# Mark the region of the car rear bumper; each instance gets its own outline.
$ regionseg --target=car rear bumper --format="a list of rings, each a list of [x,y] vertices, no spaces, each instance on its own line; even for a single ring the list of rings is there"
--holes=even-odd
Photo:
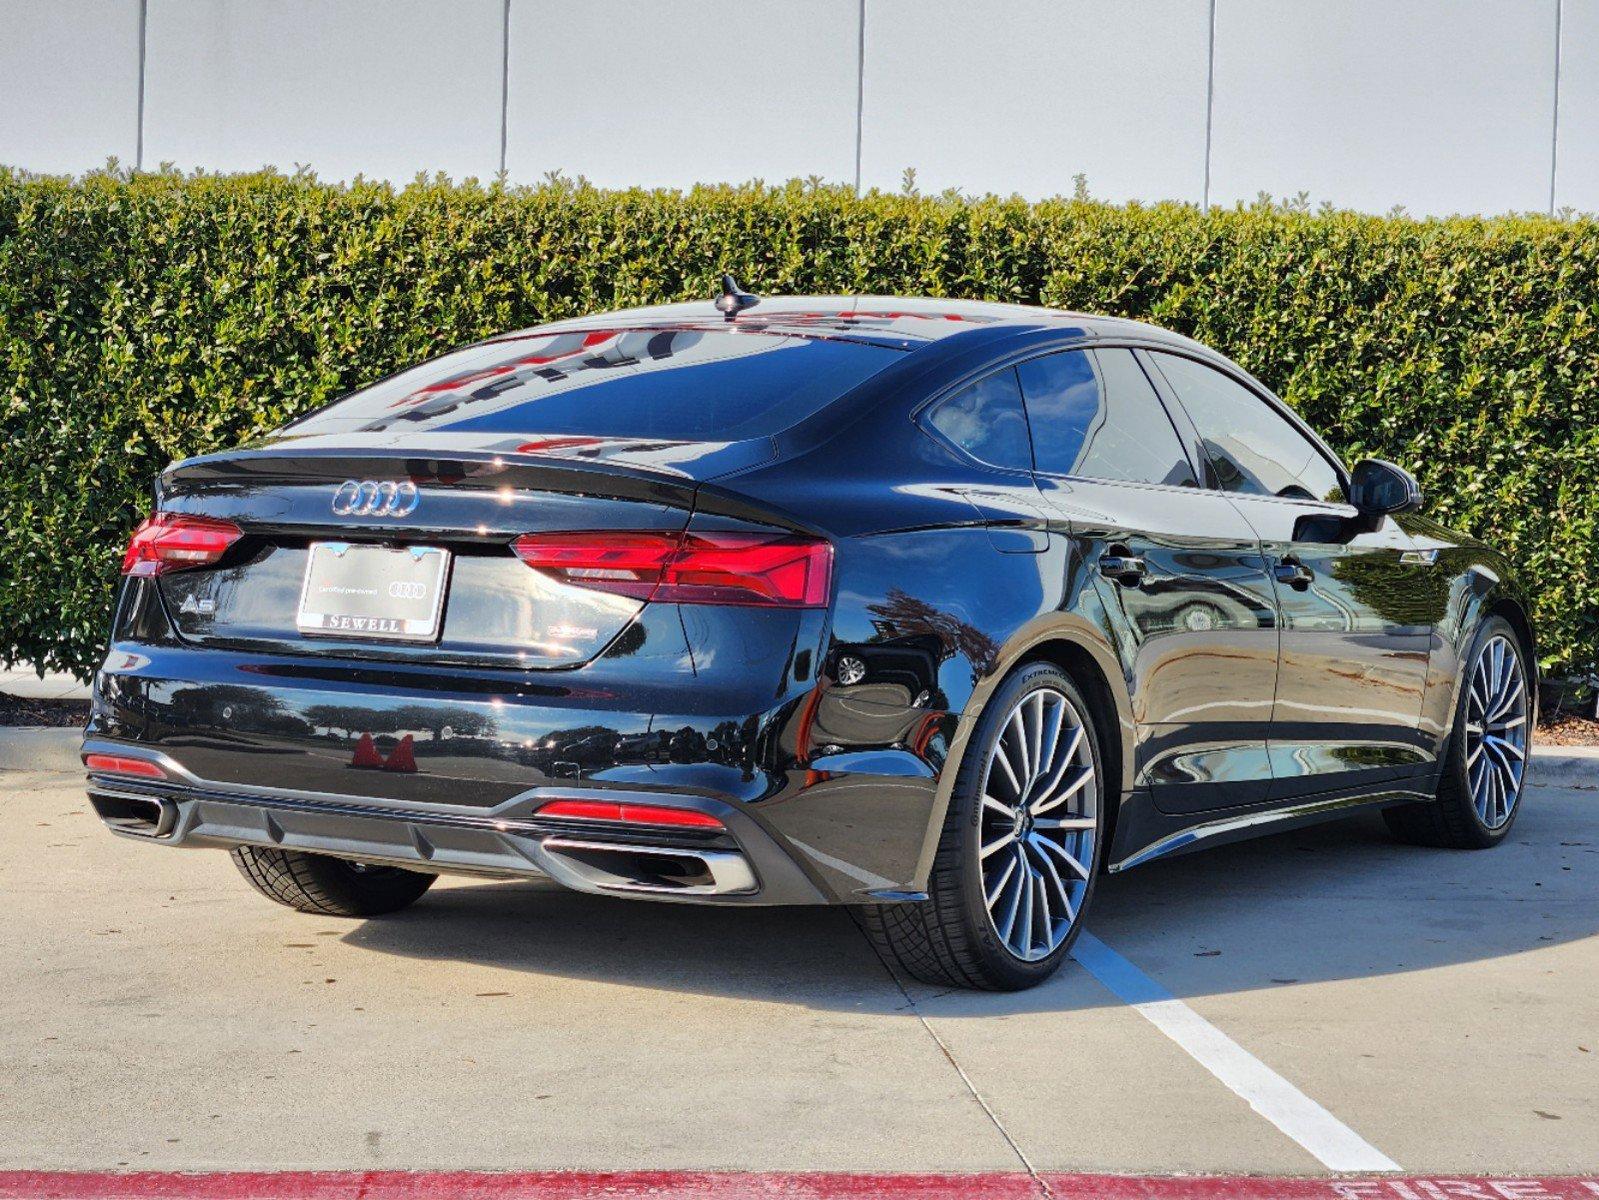
[[[582,890],[728,903],[859,903],[918,895],[932,854],[942,763],[959,720],[922,704],[904,686],[842,687],[817,679],[813,654],[802,675],[791,642],[785,654],[756,643],[748,657],[705,670],[639,651],[565,672],[525,672],[347,661],[190,648],[152,640],[116,642],[97,678],[84,752],[131,754],[159,763],[164,780],[92,779],[113,830],[146,838],[153,832],[132,811],[148,795],[165,845],[274,845],[442,872],[547,876]],[[531,814],[551,798],[612,800],[624,796],[713,812],[727,829],[727,845],[700,845],[691,831],[631,829],[626,839],[684,858],[672,886],[636,886],[595,825],[545,826]],[[551,837],[602,843],[565,849]]]
[[[755,818],[737,806],[701,796],[585,789],[584,797],[689,809],[715,816],[724,830],[626,827],[606,822],[539,817],[537,810],[551,799],[574,796],[574,788],[533,787],[488,809],[222,783],[198,779],[167,754],[123,742],[86,739],[82,753],[132,757],[155,764],[168,776],[164,781],[90,772],[87,792],[101,819],[119,835],[169,846],[224,848],[246,845],[297,850],[436,873],[547,878],[579,891],[667,900],[731,904],[822,904],[831,900]]]

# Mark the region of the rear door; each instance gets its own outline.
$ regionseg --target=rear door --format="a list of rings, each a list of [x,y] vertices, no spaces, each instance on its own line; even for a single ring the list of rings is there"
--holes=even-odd
[[[1037,477],[1046,499],[1069,523],[1078,552],[1074,559],[1088,570],[1120,645],[1137,724],[1139,785],[1151,787],[1158,807],[1176,813],[1264,800],[1271,784],[1267,739],[1278,652],[1274,594],[1254,531],[1222,494],[1203,489],[1187,448],[1132,349],[1098,348],[1054,353],[1018,367],[1032,431]]]
[[[1342,471],[1320,446],[1244,380],[1198,360],[1174,354],[1150,354],[1195,425],[1218,486],[1259,536],[1273,576],[1282,622],[1281,657],[1269,743],[1274,778],[1273,798],[1304,795],[1408,775],[1428,761],[1419,724],[1432,633],[1430,591],[1412,541],[1393,519],[1362,519],[1346,501]]]

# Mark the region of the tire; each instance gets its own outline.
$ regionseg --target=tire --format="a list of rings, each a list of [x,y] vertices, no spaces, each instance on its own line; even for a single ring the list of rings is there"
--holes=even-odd
[[[889,967],[929,983],[986,990],[1018,990],[1038,985],[1059,969],[1080,929],[1101,864],[1107,821],[1098,729],[1094,713],[1073,681],[1055,666],[1039,663],[1025,666],[1004,682],[985,707],[959,769],[930,875],[927,902],[864,906],[858,912],[863,929]],[[1021,800],[1033,796],[1025,823],[1013,804],[984,805],[984,788],[1017,799],[997,758],[1014,759],[1018,752],[1012,717],[1020,712],[1024,741],[1035,706],[1044,739],[1035,757],[1048,763],[1037,778],[1023,781]],[[1026,892],[1027,932],[1018,930],[1025,880],[1016,878],[1017,864],[1027,864],[1042,890]],[[1062,728],[1052,747],[1047,739],[1054,711],[1063,711]],[[1069,833],[1034,822],[1057,822],[1063,818],[1086,827]],[[1060,841],[1066,854],[1040,846],[1040,839]],[[1011,914],[1009,941],[1002,930],[1006,913]],[[989,894],[997,894],[996,915],[990,915]],[[1052,697],[1059,697],[1070,710],[1056,710]],[[1018,908],[1012,912],[1007,903],[1014,889]],[[1028,944],[1027,957],[1017,951],[1019,941]],[[1005,855],[1011,856],[1010,875],[1005,874]],[[1056,920],[1048,906],[1068,915]],[[1058,777],[1057,787],[1048,787],[1051,774]],[[1063,775],[1054,769],[1066,757]],[[1074,721],[1081,736],[1071,735]]]
[[[231,851],[233,860],[249,883],[265,897],[301,912],[344,917],[370,917],[394,912],[410,906],[428,890],[437,876],[394,867],[369,866],[329,856],[298,851],[240,845]]]
[[[1513,628],[1503,617],[1492,616],[1481,624],[1466,658],[1450,736],[1441,764],[1437,794],[1434,801],[1385,808],[1383,817],[1392,835],[1414,845],[1460,849],[1487,849],[1499,845],[1508,834],[1520,810],[1532,730],[1532,677],[1523,647]],[[1485,668],[1484,659],[1496,653],[1511,655],[1520,683],[1519,724],[1520,736],[1520,748],[1479,749],[1474,716],[1478,701],[1473,698],[1480,667],[1491,672],[1492,658]],[[1474,785],[1482,775],[1474,760],[1485,755],[1490,765],[1518,763],[1513,784],[1485,801]]]

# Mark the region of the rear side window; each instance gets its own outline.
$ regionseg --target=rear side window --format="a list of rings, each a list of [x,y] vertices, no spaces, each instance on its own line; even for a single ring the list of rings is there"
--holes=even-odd
[[[1239,494],[1343,503],[1344,490],[1336,470],[1314,443],[1252,391],[1218,370],[1181,356],[1156,352],[1152,355],[1194,423],[1223,490]]]
[[[1021,394],[1014,370],[1004,369],[968,386],[939,402],[924,420],[938,433],[974,457],[988,464],[1009,469],[1026,470],[1031,468],[1031,452]]]
[[[1017,369],[1025,397],[1038,471],[1090,479],[1198,487],[1196,476],[1161,400],[1129,349],[1069,350],[1024,363]]]

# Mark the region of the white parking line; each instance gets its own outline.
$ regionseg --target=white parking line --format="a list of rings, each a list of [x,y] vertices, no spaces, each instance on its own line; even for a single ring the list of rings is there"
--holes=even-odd
[[[1398,1165],[1140,970],[1135,965],[1085,930],[1073,947],[1073,957],[1103,986],[1136,1010],[1252,1108],[1332,1171],[1399,1171]]]

